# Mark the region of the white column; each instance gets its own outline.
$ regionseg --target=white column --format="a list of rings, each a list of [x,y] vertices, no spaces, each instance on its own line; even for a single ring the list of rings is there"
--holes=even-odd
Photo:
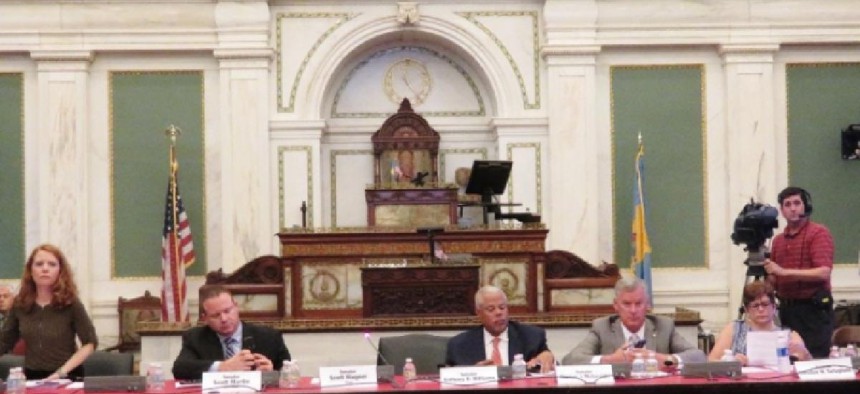
[[[720,48],[725,67],[726,93],[726,146],[725,165],[728,170],[727,211],[724,216],[728,228],[733,228],[733,222],[742,208],[752,198],[756,201],[774,204],[778,190],[776,184],[776,135],[774,117],[774,53],[780,48],[774,44],[745,44],[725,45]],[[747,267],[742,264],[747,256],[740,245],[729,255],[731,260],[728,264],[728,282],[730,286],[729,315],[732,319],[740,303]]]
[[[595,57],[600,48],[588,46],[547,46],[542,50],[548,64],[548,79],[549,179],[550,191],[546,219],[550,229],[548,248],[571,251],[587,261],[596,264],[600,261],[599,252],[600,219],[598,206],[600,185],[598,181],[598,142],[596,124]]]
[[[66,256],[77,278],[89,278],[90,248],[90,238],[88,186],[88,146],[87,142],[88,118],[88,73],[93,54],[89,51],[44,50],[31,52],[31,56],[37,64],[37,77],[36,126],[34,136],[27,139],[26,167],[33,169],[27,172],[36,177],[37,201],[28,201],[28,205],[35,203],[35,207],[28,209],[34,219],[27,224],[38,228],[27,234],[37,234],[35,239],[27,239],[28,248],[47,242],[57,245]],[[81,301],[87,306],[89,298],[89,285],[87,280],[78,280],[77,284]],[[93,207],[93,209],[108,209],[108,207]]]
[[[277,253],[271,247],[273,214],[270,210],[269,199],[273,190],[270,184],[270,170],[268,145],[270,97],[269,75],[273,51],[268,43],[269,11],[266,1],[219,2],[216,8],[216,21],[220,46],[213,53],[219,62],[218,147],[213,147],[220,153],[221,185],[212,185],[215,190],[220,190],[220,211],[207,213],[219,227],[210,233],[210,242],[220,243],[220,255],[210,257],[213,261],[212,267],[218,266],[218,260],[225,272],[232,272],[254,258],[264,254]]]

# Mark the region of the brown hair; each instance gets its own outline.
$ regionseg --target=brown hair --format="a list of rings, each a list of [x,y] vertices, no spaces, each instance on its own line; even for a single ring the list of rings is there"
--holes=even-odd
[[[746,285],[743,290],[742,301],[743,305],[747,305],[759,298],[763,295],[767,295],[771,302],[771,303],[775,303],[775,297],[774,290],[771,284],[765,281],[755,281]]]
[[[57,306],[66,306],[72,304],[78,297],[77,290],[67,258],[58,247],[51,244],[43,244],[34,248],[30,254],[25,266],[18,295],[15,299],[15,305],[26,311],[30,311],[35,303],[37,292],[35,282],[33,278],[32,272],[35,256],[39,251],[44,251],[53,255],[59,261],[59,274],[56,282],[53,284],[51,304]]]
[[[205,316],[206,313],[203,307],[204,302],[210,299],[219,297],[222,294],[229,294],[232,298],[232,292],[224,286],[218,285],[208,285],[200,288],[199,293],[199,311],[201,316]]]

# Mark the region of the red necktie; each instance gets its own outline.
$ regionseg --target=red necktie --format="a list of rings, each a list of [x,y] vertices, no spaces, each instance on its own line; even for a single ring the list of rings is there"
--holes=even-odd
[[[493,337],[492,342],[493,346],[492,359],[494,365],[503,365],[500,351],[499,346],[500,341],[501,343],[501,338],[497,337]]]

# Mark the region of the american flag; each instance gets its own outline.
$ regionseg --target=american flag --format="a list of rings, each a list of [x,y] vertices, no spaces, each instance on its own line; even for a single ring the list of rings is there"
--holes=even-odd
[[[174,322],[179,321],[188,321],[189,317],[185,268],[195,262],[195,255],[189,221],[180,196],[178,182],[175,171],[177,163],[173,162],[171,166],[173,170],[168,183],[162,243],[162,277],[163,281],[162,294],[162,321]]]

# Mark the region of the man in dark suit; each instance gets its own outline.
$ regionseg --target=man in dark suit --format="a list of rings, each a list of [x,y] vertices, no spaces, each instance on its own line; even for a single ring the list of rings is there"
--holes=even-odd
[[[172,371],[175,379],[201,379],[203,372],[258,370],[263,371],[279,370],[284,360],[291,360],[290,355],[279,332],[270,328],[242,322],[239,318],[238,306],[228,289],[218,286],[214,286],[203,291],[200,295],[201,309],[207,325],[189,329],[183,334],[181,351],[174,363]]]
[[[562,359],[562,364],[615,363],[631,362],[637,353],[654,352],[659,365],[676,366],[682,362],[702,362],[706,360],[705,354],[687,341],[675,329],[674,321],[667,317],[650,315],[646,314],[650,304],[643,280],[636,278],[622,278],[616,283],[613,307],[617,314],[596,319],[586,337]]]
[[[501,290],[493,286],[483,286],[475,295],[476,311],[482,325],[468,330],[451,338],[448,343],[446,353],[446,365],[511,365],[515,354],[522,354],[529,368],[540,365],[542,373],[554,370],[554,357],[547,347],[546,334],[542,328],[531,326],[508,320],[508,307],[506,294]]]

